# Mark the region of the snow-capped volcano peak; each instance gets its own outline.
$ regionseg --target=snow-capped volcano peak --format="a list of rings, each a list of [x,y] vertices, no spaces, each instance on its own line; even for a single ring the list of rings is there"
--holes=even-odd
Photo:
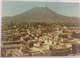
[[[2,22],[46,22],[59,23],[68,23],[73,24],[74,23],[75,25],[75,22],[80,22],[79,18],[75,18],[62,15],[57,13],[45,6],[41,5],[37,6],[33,8],[18,15],[17,15],[10,17],[4,17],[3,19],[4,21]]]
[[[41,5],[40,5],[36,7],[41,7],[45,8],[45,6]]]

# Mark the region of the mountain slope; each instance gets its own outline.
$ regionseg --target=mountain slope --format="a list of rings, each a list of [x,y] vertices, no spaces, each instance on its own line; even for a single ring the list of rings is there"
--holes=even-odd
[[[26,22],[24,21],[29,22],[29,21],[36,22],[44,21],[47,22],[71,22],[69,23],[73,22],[72,23],[80,21],[79,20],[79,18],[70,17],[59,14],[44,6],[40,6],[42,5],[35,7],[30,10],[18,15],[11,17],[3,17],[3,20],[1,21],[6,22],[11,22],[9,21],[14,22]]]

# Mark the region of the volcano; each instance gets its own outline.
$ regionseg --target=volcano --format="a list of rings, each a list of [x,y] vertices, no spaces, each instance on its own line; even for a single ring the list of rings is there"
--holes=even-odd
[[[75,17],[70,17],[59,14],[53,11],[47,7],[45,6],[44,6],[41,5],[37,6],[25,12],[18,15],[17,15],[10,17],[4,17],[2,18],[2,22],[43,22],[41,21],[48,22],[62,22],[75,23],[79,22],[79,18]]]

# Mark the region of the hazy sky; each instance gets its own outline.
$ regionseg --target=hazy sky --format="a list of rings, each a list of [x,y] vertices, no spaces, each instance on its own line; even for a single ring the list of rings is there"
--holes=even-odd
[[[68,3],[58,2],[34,2],[20,1],[3,1],[2,4],[2,16],[12,16],[17,15],[29,10],[29,9],[33,9],[31,8],[35,7],[39,5],[43,5],[49,8],[55,12],[59,13],[60,14],[68,16],[72,16],[79,17],[79,3],[70,3],[66,2]]]

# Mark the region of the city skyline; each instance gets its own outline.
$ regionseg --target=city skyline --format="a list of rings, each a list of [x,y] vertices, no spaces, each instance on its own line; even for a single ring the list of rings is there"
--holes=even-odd
[[[8,16],[14,16],[20,14],[29,10],[39,5],[41,5],[45,6],[49,8],[55,12],[66,16],[69,16],[74,17],[72,16],[77,17],[79,17],[79,3],[70,3],[56,2],[36,2],[38,3],[34,2],[20,1],[3,1],[2,4],[2,15],[3,17]]]

